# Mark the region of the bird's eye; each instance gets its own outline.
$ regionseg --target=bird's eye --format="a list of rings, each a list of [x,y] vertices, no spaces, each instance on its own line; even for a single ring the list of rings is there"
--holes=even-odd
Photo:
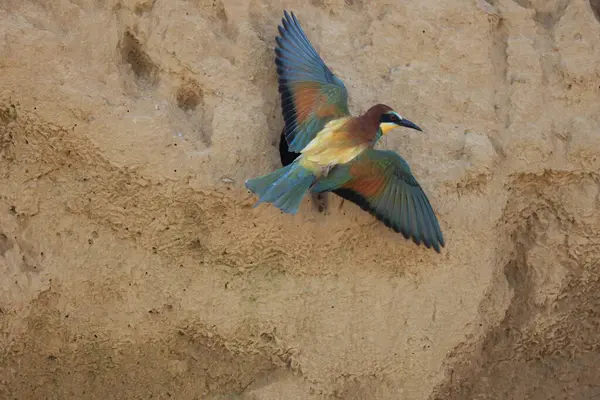
[[[386,113],[381,116],[380,121],[382,123],[390,123],[399,124],[401,120],[401,118],[395,113],[393,113],[389,112],[391,113]]]

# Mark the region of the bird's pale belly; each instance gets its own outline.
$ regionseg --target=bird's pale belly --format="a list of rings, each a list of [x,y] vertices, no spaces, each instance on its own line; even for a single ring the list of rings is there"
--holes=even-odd
[[[352,160],[368,147],[363,145],[343,148],[326,148],[319,152],[314,152],[304,155],[304,158],[321,166],[333,165],[346,163]]]
[[[302,165],[316,172],[325,174],[334,166],[338,164],[343,164],[351,161],[361,153],[368,147],[368,143],[360,143],[359,141],[350,139],[349,134],[343,129],[348,120],[348,117],[330,121],[302,151]]]
[[[319,176],[327,176],[328,172],[337,164],[343,164],[349,162],[359,155],[363,151],[365,150],[366,146],[356,146],[352,147],[339,149],[326,149],[321,152],[308,155],[302,155],[300,161],[301,165],[315,172]]]

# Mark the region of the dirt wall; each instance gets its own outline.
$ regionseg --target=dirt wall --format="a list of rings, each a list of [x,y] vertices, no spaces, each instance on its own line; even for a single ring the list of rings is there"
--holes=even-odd
[[[339,399],[591,399],[600,396],[600,262],[600,4],[594,0],[426,0],[399,2],[348,0],[277,1],[127,0],[2,0],[0,10],[0,398],[14,398]],[[242,181],[279,167],[278,142],[282,124],[273,57],[276,29],[284,8],[295,12],[321,56],[349,87],[351,112],[358,114],[379,101],[391,105],[426,131],[396,130],[380,146],[398,151],[408,161],[436,211],[447,243],[441,254],[413,245],[350,203],[331,195],[326,213],[320,213],[306,199],[297,216],[284,215],[269,205],[256,208]]]

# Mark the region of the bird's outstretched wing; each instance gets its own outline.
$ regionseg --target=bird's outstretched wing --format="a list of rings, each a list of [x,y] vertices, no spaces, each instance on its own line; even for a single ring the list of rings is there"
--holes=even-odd
[[[331,191],[359,205],[363,210],[367,211],[394,231],[399,232],[407,239],[411,238],[417,245],[422,243],[428,248],[433,247],[438,253],[445,244],[436,216],[426,195],[412,174],[409,166],[404,159],[394,152],[369,149],[349,163],[336,166],[331,170],[326,178],[321,178],[313,188],[316,192]]]
[[[275,49],[279,88],[282,104],[282,111],[285,123],[285,135],[290,151],[298,153],[306,146],[327,123],[333,119],[349,115],[347,89],[341,80],[333,74],[315,50],[309,41],[295,15],[284,10],[283,26],[278,26],[280,36],[276,37],[277,45]]]

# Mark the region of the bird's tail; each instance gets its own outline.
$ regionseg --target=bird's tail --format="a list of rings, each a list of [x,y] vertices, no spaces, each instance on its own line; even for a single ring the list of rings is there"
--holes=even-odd
[[[294,214],[298,211],[299,206],[304,196],[316,180],[316,176],[313,172],[296,161],[282,168],[263,176],[247,180],[245,183],[247,188],[255,194],[259,196],[259,201],[253,206],[255,207],[264,202],[271,203],[281,210],[287,213]]]

